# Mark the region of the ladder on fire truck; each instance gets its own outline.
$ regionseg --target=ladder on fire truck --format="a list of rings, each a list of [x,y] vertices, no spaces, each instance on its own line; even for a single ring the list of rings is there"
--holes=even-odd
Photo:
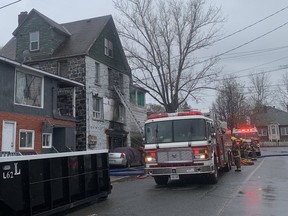
[[[125,99],[123,95],[117,85],[116,87],[114,84],[114,88],[120,99],[123,104],[128,111],[130,115],[135,123],[140,133],[143,135],[143,130],[139,122],[139,120],[138,122],[132,110],[129,105],[129,104]]]

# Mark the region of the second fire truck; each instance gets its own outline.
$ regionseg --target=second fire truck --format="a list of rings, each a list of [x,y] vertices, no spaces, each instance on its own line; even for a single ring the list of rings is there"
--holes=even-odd
[[[169,113],[159,114],[154,114],[149,116],[145,124],[145,173],[153,177],[157,185],[166,185],[170,179],[177,180],[187,176],[200,175],[205,176],[209,183],[213,184],[217,183],[220,169],[227,171],[231,170],[232,158],[230,149],[226,148],[223,138],[223,132],[225,129],[219,124],[199,111],[190,111],[188,112]]]

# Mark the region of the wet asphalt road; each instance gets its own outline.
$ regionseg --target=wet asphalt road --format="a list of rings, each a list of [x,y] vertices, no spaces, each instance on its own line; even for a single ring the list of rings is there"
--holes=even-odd
[[[80,207],[64,214],[68,216],[120,216],[145,216],[149,215],[166,216],[189,216],[193,215],[198,216],[229,216],[233,215],[240,216],[288,216],[288,156],[281,155],[288,155],[288,147],[274,148],[262,148],[263,158],[258,158],[254,165],[250,166],[242,166],[242,173],[234,172],[235,166],[230,172],[221,174],[219,181],[216,185],[210,185],[203,182],[203,179],[199,178],[185,181],[172,181],[166,186],[161,187],[155,185],[153,178],[149,178],[140,179],[134,176],[113,183],[113,189],[107,200]]]

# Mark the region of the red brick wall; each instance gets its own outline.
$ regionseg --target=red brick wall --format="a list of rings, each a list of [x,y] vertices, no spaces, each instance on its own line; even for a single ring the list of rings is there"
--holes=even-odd
[[[35,137],[34,142],[34,149],[37,153],[41,153],[42,145],[42,122],[46,120],[53,124],[61,125],[66,126],[71,126],[75,127],[76,126],[75,122],[71,121],[58,120],[50,118],[37,116],[19,114],[15,113],[4,112],[0,112],[0,149],[2,149],[2,139],[3,125],[3,121],[12,121],[16,122],[16,141],[15,146],[16,144],[15,152],[19,151],[19,130],[21,129],[30,130],[34,130]],[[26,150],[22,150],[20,151],[24,151]]]

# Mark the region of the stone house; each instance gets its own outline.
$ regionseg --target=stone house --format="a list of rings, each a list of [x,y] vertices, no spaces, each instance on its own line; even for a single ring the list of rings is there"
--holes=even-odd
[[[75,81],[72,81],[66,78],[51,74],[43,71],[0,56],[0,112],[0,143],[1,155],[6,155],[19,153],[23,154],[40,153],[65,152],[75,149],[76,141],[75,136],[76,132],[75,87],[83,88],[84,85]],[[65,101],[62,100],[65,96]]]
[[[13,38],[2,48],[1,53],[7,57],[14,60],[48,72],[57,75],[85,84],[85,88],[76,88],[76,116],[77,120],[76,124],[77,132],[76,138],[77,150],[114,148],[118,146],[131,146],[131,141],[130,130],[131,116],[127,110],[125,102],[130,105],[130,86],[132,86],[131,72],[118,35],[112,16],[110,15],[61,24],[59,24],[34,9],[29,12],[22,12],[18,17],[18,26],[13,33]],[[142,109],[142,115],[146,114],[145,105],[139,108]],[[124,100],[121,99],[114,88],[118,89]]]

